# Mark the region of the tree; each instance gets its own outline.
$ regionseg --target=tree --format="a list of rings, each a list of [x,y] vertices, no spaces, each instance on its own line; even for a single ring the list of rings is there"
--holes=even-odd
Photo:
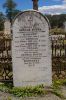
[[[12,16],[13,20],[15,16],[20,12],[22,11],[15,9],[12,14]]]
[[[12,0],[6,0],[6,1],[3,5],[4,8],[6,8],[6,16],[10,21],[12,24],[12,20],[14,16],[14,14],[16,10],[15,7],[16,9],[17,4]]]
[[[60,28],[64,27],[63,26],[63,24],[66,20],[66,14],[61,14],[59,15],[52,15],[54,16],[50,15],[46,15],[48,18],[50,22],[51,26],[51,28],[57,28],[55,27]]]
[[[3,31],[4,27],[4,23],[5,17],[1,11],[0,14],[0,31]]]

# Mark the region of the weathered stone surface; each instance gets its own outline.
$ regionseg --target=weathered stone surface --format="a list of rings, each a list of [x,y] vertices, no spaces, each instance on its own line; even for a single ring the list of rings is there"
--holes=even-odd
[[[52,70],[51,65],[52,67],[51,60],[51,51],[50,47],[49,32],[49,24],[47,18],[40,13],[36,11],[27,11],[20,13],[15,19],[13,25],[13,34],[12,49],[12,53],[13,69],[13,74],[14,86],[18,86],[35,85],[40,84],[51,85],[52,83],[52,73],[51,68]]]

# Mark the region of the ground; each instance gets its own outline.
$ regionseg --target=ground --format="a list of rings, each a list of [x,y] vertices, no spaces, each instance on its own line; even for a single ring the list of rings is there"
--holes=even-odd
[[[0,86],[0,100],[66,100],[66,85],[62,85],[61,86],[59,82],[61,81],[57,81],[56,82],[54,86],[56,86],[55,89],[57,88],[58,84],[59,84],[60,86],[60,90],[58,87],[59,91],[57,92],[61,91],[61,95],[63,95],[61,99],[59,95],[57,96],[55,93],[51,92],[52,90],[53,89],[49,87],[45,87],[43,88],[47,91],[48,89],[49,92],[46,94],[41,95],[43,96],[31,97],[18,97],[14,95],[8,93],[11,93],[9,92],[6,93],[5,91],[5,87],[3,88],[2,86],[2,88],[2,90]],[[3,90],[4,89],[4,92],[2,92]],[[1,85],[3,86],[4,86],[5,85]],[[64,83],[65,82],[66,82],[65,80]],[[62,82],[63,82],[63,81],[62,80]],[[7,89],[7,88],[6,87],[6,89]],[[17,91],[17,93],[18,93],[18,92]],[[20,91],[20,93],[21,93],[21,92]],[[65,83],[65,84],[66,84],[66,83]]]
[[[43,97],[31,97],[27,98],[29,97],[25,98],[20,98],[14,97],[14,96],[7,93],[1,92],[0,93],[0,100],[63,100],[53,94],[49,94]]]

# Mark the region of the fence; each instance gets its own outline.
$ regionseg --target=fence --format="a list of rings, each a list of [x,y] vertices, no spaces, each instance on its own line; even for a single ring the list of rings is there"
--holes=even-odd
[[[11,37],[8,35],[9,36],[5,35],[7,36],[2,35],[4,36],[0,36],[0,81],[2,82],[9,81],[7,82],[11,81],[11,83],[13,78],[12,69],[12,65],[11,50]],[[56,77],[62,77],[60,78],[65,77],[66,77],[66,40],[63,38],[56,40],[51,40],[52,44],[52,63],[53,77],[56,75]]]
[[[65,78],[66,76],[66,39],[65,38],[61,38],[59,39],[50,41],[52,42],[52,69],[54,73],[53,72],[53,77],[54,79],[54,75],[59,78]]]
[[[1,82],[5,81],[3,82],[8,81],[12,81],[12,64],[11,51],[11,37],[9,35],[3,36],[5,35],[1,36],[0,37],[0,80]]]

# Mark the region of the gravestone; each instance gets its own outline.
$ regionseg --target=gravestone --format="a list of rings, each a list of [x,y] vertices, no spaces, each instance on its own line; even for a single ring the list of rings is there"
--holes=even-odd
[[[4,23],[4,33],[5,35],[10,34],[11,34],[11,24],[9,20],[7,18]]]
[[[24,11],[17,15],[13,23],[13,33],[12,50],[12,54],[13,70],[13,76],[14,86],[23,86],[34,85],[43,84],[47,86],[48,84],[48,86],[52,84],[52,70],[51,65],[52,67],[51,58],[51,52],[49,36],[49,25],[48,21],[46,17],[40,13],[36,11]]]
[[[66,33],[66,22],[64,22],[64,30]]]

